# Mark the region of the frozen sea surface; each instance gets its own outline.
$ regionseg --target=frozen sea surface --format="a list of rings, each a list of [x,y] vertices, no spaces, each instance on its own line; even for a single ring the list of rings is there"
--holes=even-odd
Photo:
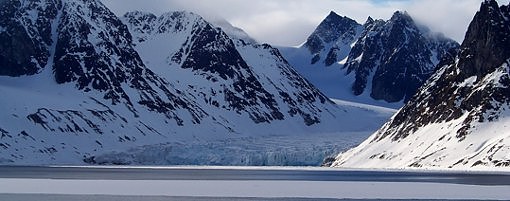
[[[394,201],[392,200],[399,201],[403,199],[336,199],[304,198],[230,198],[226,197],[222,198],[212,197],[182,197],[160,196],[123,196],[101,195],[55,195],[33,194],[26,195],[20,194],[0,194],[0,200],[19,201],[90,201]],[[438,200],[426,199],[413,199],[419,201],[436,201]]]
[[[492,172],[391,171],[347,170],[327,168],[273,168],[269,167],[261,168],[195,167],[50,167],[0,167],[0,200],[18,201],[77,200],[97,200],[101,201],[132,200],[185,200],[286,200],[399,200],[508,200],[510,196],[510,173]]]

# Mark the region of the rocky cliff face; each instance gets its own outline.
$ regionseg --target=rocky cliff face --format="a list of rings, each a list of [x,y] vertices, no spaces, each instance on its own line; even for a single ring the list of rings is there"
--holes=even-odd
[[[508,156],[509,151],[510,136],[507,127],[509,121],[510,89],[509,64],[510,54],[510,43],[509,6],[499,6],[495,0],[487,0],[482,3],[480,10],[475,16],[469,27],[459,55],[456,59],[444,62],[446,65],[441,68],[394,118],[360,146],[340,155],[334,165],[348,167],[422,167],[465,168],[508,167],[510,163]]]

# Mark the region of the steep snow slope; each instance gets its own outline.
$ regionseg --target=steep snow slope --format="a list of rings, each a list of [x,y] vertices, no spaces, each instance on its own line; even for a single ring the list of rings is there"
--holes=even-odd
[[[501,168],[507,170],[510,165],[510,133],[508,128],[510,124],[510,79],[509,75],[510,53],[510,6],[499,6],[495,0],[487,0],[482,3],[480,10],[475,16],[469,27],[459,55],[456,59],[448,61],[421,89],[419,93],[384,126],[361,145],[338,156],[336,161],[333,165],[339,167],[356,167],[399,168],[418,167],[425,168],[488,169]]]
[[[455,55],[458,47],[457,43],[416,24],[406,12],[396,12],[390,20],[386,21],[369,18],[363,26],[346,17],[341,17],[332,12],[318,27],[303,46],[296,48],[284,47],[280,48],[291,64],[297,67],[297,70],[330,97],[371,104],[397,108],[401,107],[416,91],[435,70],[436,66],[443,57]]]

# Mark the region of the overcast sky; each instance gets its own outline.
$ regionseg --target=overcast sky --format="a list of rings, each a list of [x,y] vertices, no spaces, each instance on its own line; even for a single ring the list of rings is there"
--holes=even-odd
[[[395,10],[405,10],[419,22],[428,26],[434,31],[440,32],[460,42],[463,40],[465,32],[469,23],[478,9],[482,0],[101,0],[117,14],[121,15],[128,11],[137,10],[148,11],[158,14],[169,11],[184,10],[195,12],[208,18],[214,16],[224,18],[234,25],[243,29],[259,42],[265,42],[275,45],[295,46],[301,44],[330,11],[334,11],[340,15],[349,17],[363,24],[368,16],[379,19],[389,19]],[[509,0],[497,0],[502,4],[508,4]]]

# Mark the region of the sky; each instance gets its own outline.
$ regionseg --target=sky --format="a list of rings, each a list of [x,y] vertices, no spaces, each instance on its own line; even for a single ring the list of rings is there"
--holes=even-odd
[[[207,19],[224,18],[232,24],[242,29],[259,42],[280,46],[296,46],[302,44],[324,18],[332,11],[340,15],[349,17],[361,24],[370,16],[375,19],[389,19],[396,10],[406,11],[418,22],[431,28],[432,31],[441,32],[457,41],[462,42],[468,26],[474,15],[479,8],[482,0],[100,0],[118,15],[122,15],[126,12],[135,10],[148,11],[158,15],[165,12],[185,10],[194,12],[203,16]],[[508,4],[510,0],[497,0],[501,4]]]

